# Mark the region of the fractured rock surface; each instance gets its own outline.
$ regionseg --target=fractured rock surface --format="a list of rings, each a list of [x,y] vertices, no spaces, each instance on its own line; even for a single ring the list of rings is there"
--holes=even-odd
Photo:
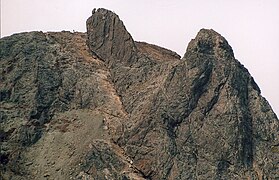
[[[117,15],[106,9],[94,10],[87,21],[87,33],[72,33],[68,32],[52,33],[32,32],[13,35],[0,40],[0,101],[1,179],[8,179],[162,179],[279,179],[278,169],[279,159],[278,120],[267,101],[262,97],[259,88],[247,70],[234,56],[232,48],[222,36],[213,30],[202,29],[189,44],[183,58],[174,52],[160,47],[142,42],[135,42]]]

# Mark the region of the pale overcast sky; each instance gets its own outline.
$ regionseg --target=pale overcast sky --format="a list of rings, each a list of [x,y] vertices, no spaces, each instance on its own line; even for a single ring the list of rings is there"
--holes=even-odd
[[[212,28],[224,36],[232,47],[236,57],[249,71],[252,75],[262,91],[262,95],[267,98],[273,109],[279,116],[279,97],[278,93],[279,87],[279,9],[279,0],[170,0],[109,0],[1,0],[2,14],[1,18],[2,30],[2,36],[7,36],[19,32],[39,30],[42,31],[59,31],[64,30],[85,32],[86,28],[85,23],[86,19],[90,16],[93,8],[103,7],[111,10],[117,13],[124,22],[124,24],[135,40],[144,41],[162,46],[175,51],[183,56],[188,43],[197,33],[202,28]]]

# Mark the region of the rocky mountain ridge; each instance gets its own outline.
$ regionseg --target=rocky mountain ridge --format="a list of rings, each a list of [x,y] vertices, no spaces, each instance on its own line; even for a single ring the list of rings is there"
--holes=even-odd
[[[94,11],[87,21],[87,33],[72,33],[68,32],[52,33],[32,32],[13,35],[0,40],[0,70],[1,74],[0,87],[1,179],[246,179],[279,179],[278,168],[279,157],[278,120],[267,101],[260,95],[260,90],[246,68],[234,58],[233,50],[225,39],[214,30],[202,29],[189,44],[183,59],[174,52],[149,43],[135,42],[117,15],[110,11],[102,8]]]

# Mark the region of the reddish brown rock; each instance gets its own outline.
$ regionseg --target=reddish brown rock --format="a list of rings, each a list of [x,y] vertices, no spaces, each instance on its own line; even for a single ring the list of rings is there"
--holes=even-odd
[[[0,39],[0,110],[1,170],[0,179],[40,179],[44,177],[66,179],[231,179],[278,179],[278,151],[278,119],[267,102],[261,95],[260,90],[246,68],[235,58],[232,49],[224,37],[213,30],[202,29],[189,44],[183,58],[171,51],[154,45],[134,41],[117,15],[109,10],[99,9],[93,11],[92,15],[87,21],[87,34],[66,32],[54,33],[30,32],[15,35]]]

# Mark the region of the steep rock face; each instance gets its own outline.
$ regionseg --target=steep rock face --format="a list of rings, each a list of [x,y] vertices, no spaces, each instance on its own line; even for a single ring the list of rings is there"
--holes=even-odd
[[[169,50],[142,42],[135,42],[117,15],[106,9],[93,10],[91,17],[87,21],[87,34],[66,32],[56,33],[48,33],[34,32],[15,35],[0,40],[1,74],[0,84],[1,156],[1,178],[26,179],[67,179],[71,178],[78,179],[248,179],[275,179],[279,177],[278,170],[278,120],[268,103],[260,94],[260,90],[247,70],[234,57],[232,49],[226,40],[219,34],[213,30],[202,29],[189,44],[183,58]]]
[[[91,55],[86,45],[86,33],[72,33],[68,32],[54,33],[30,32],[15,35],[1,39],[0,49],[1,65],[1,81],[0,85],[1,99],[0,105],[1,129],[1,178],[8,179],[36,179],[49,178],[68,179],[82,172],[79,167],[86,154],[90,152],[96,139],[104,140],[108,139],[106,131],[109,122],[116,127],[119,117],[125,115],[118,97],[109,79],[109,72],[104,63]],[[112,127],[110,131],[115,131]],[[110,143],[104,143],[104,146]]]
[[[120,62],[125,63],[134,62],[136,58],[135,55],[137,50],[134,42],[131,36],[127,31],[123,23],[116,14],[112,13],[105,9],[98,9],[96,12],[95,8],[92,12],[92,16],[86,22],[87,26],[88,38],[88,45],[91,51],[98,56],[106,61],[108,65],[112,66],[116,63]]]
[[[232,49],[224,38],[213,30],[201,29],[196,38],[191,41],[182,60],[158,61],[151,56],[144,56],[138,52],[136,56],[140,61],[126,65],[125,70],[119,68],[111,68],[111,72],[117,71],[112,77],[118,93],[122,99],[123,105],[130,118],[122,120],[125,126],[124,133],[117,142],[120,146],[124,148],[127,155],[133,159],[135,165],[146,177],[154,179],[206,179],[210,178],[219,179],[260,178],[273,178],[278,177],[277,170],[278,154],[271,150],[278,145],[278,119],[264,98],[260,96],[260,90],[248,72],[234,57]],[[88,36],[94,36],[95,30],[88,31]],[[98,53],[97,49],[90,49]]]

